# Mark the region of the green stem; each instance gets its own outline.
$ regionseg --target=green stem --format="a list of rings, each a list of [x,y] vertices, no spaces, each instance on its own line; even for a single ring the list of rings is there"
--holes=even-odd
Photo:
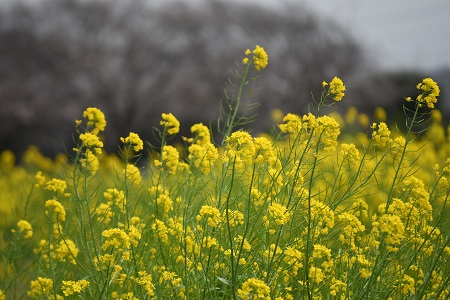
[[[235,103],[235,105],[230,105],[230,113],[228,116],[226,123],[226,131],[225,133],[221,144],[224,145],[226,140],[231,134],[235,125],[235,120],[237,116],[241,102],[243,90],[245,85],[247,81],[247,77],[250,67],[251,63],[248,63],[243,73]]]

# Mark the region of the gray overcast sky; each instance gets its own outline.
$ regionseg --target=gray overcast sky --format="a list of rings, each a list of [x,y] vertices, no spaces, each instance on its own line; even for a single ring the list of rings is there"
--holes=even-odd
[[[431,70],[443,67],[450,67],[450,0],[380,0],[374,1],[370,0],[296,0],[303,2],[307,7],[325,17],[333,19],[349,32],[362,44],[379,66],[386,69],[411,68],[417,68],[425,70]]]

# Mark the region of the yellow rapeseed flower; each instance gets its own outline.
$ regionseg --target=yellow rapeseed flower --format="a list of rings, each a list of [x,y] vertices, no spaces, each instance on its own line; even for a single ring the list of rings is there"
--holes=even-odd
[[[171,113],[165,114],[167,113],[162,113],[162,120],[160,121],[160,125],[164,126],[168,134],[173,135],[179,132],[180,124],[179,122],[173,114]]]
[[[178,168],[180,163],[179,158],[179,154],[178,150],[174,147],[169,145],[165,145],[162,150],[161,157],[161,161],[159,160],[154,160],[155,167],[156,166],[162,166],[163,168],[167,168],[171,174],[175,174]]]
[[[27,292],[28,296],[32,299],[39,299],[43,298],[50,299],[54,299],[53,296],[53,283],[52,279],[48,278],[39,277],[35,280],[31,281],[30,287],[30,291]]]
[[[245,300],[258,299],[270,300],[271,299],[270,294],[270,289],[268,285],[263,281],[259,279],[255,278],[248,278],[242,285],[241,289],[238,289],[237,293],[239,297]]]
[[[88,107],[84,112],[82,116],[88,120],[88,126],[92,133],[96,135],[101,131],[104,131],[106,126],[106,122],[105,117],[103,113],[100,109],[92,107]]]
[[[287,223],[289,221],[290,217],[290,213],[288,212],[286,207],[282,205],[277,203],[273,203],[273,204],[269,206],[269,214],[279,226]]]
[[[424,103],[430,108],[434,108],[434,104],[437,102],[437,98],[440,94],[440,90],[438,85],[437,84],[433,79],[429,78],[424,78],[423,81],[416,86],[420,93],[416,100],[419,103]]]
[[[120,136],[120,141],[125,144],[130,146],[134,148],[132,149],[137,152],[143,149],[143,142],[140,138],[139,135],[133,132],[130,132],[128,137],[125,138],[121,137]]]
[[[256,45],[255,49],[252,51],[249,49],[246,50],[245,53],[247,56],[253,53],[253,55],[252,59],[255,69],[258,71],[265,68],[267,66],[268,62],[268,55],[264,48],[259,46],[260,45]],[[242,61],[244,65],[248,63],[249,62],[249,58],[245,57]]]
[[[52,215],[54,221],[56,222],[65,221],[66,216],[66,212],[63,205],[58,201],[55,199],[51,199],[53,200],[47,200],[44,206],[48,209],[44,212],[48,215]]]
[[[125,169],[122,172],[122,174],[126,176],[126,178],[134,184],[138,184],[140,183],[142,179],[141,174],[139,168],[132,164],[127,164]]]
[[[67,280],[63,280],[62,283],[62,292],[63,292],[65,296],[69,296],[78,294],[85,290],[90,284],[90,282],[86,280],[73,281],[71,280],[65,281]]]
[[[67,183],[63,180],[55,178],[51,179],[52,180],[47,181],[45,189],[57,192],[61,194],[64,194],[65,190],[67,187]]]
[[[31,238],[33,234],[33,230],[31,225],[28,221],[24,220],[20,220],[19,222],[18,220],[17,226],[19,230],[20,233],[23,233],[23,237],[26,239]]]
[[[336,101],[341,101],[345,94],[344,93],[344,92],[346,89],[346,88],[341,79],[337,77],[334,77],[330,83],[330,93],[335,96],[334,97],[333,99]]]
[[[102,152],[103,143],[99,138],[97,135],[88,132],[86,133],[81,133],[79,137],[83,144],[83,146],[91,150],[96,154],[101,154]]]
[[[46,179],[42,172],[43,171],[38,171],[35,176],[35,180],[36,180],[35,186],[36,188],[39,187],[44,184]]]

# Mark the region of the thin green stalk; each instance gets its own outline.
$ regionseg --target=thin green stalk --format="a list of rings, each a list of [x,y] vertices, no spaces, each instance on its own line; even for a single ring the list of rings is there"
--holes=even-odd
[[[242,76],[242,79],[239,87],[237,96],[235,100],[235,105],[229,105],[230,113],[228,116],[227,120],[225,125],[226,129],[221,145],[225,144],[226,140],[231,134],[235,126],[236,126],[235,121],[241,103],[244,86],[247,82],[247,77],[250,67],[251,63],[249,63],[246,67]]]
[[[232,191],[232,189],[234,184],[235,168],[236,162],[236,158],[235,156],[232,166],[231,180],[229,190],[229,192],[226,199],[226,207],[225,207],[227,226],[227,230],[230,246],[231,254],[230,252],[232,282],[231,287],[232,285],[232,291],[233,299],[236,300],[236,275],[234,261],[233,240],[233,236],[232,236],[230,223],[229,208]]]

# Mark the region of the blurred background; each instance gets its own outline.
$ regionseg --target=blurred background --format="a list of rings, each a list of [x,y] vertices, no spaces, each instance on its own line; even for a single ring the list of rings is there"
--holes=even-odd
[[[199,122],[215,127],[218,114],[218,103],[224,96],[225,83],[236,62],[240,62],[245,49],[260,45],[269,53],[269,65],[255,85],[255,91],[247,101],[259,101],[258,119],[250,125],[254,133],[269,131],[273,124],[271,113],[274,109],[299,114],[308,112],[312,96],[320,98],[322,80],[329,81],[335,76],[342,78],[347,88],[345,99],[334,108],[344,113],[352,105],[372,118],[374,109],[380,105],[387,110],[390,123],[401,115],[404,96],[417,96],[416,84],[426,77],[432,77],[441,87],[441,97],[437,107],[441,110],[447,125],[450,115],[450,18],[450,2],[446,0],[417,1],[413,0],[386,1],[330,0],[277,1],[199,0],[184,1],[128,0],[1,0],[0,5],[0,150],[11,149],[19,156],[31,144],[36,145],[48,157],[72,148],[75,119],[80,119],[85,108],[95,105],[104,112],[108,121],[104,144],[109,152],[116,151],[120,136],[126,136],[132,130],[146,140],[152,140],[151,128],[158,125],[162,112],[172,112],[182,123],[182,135],[189,136],[189,126]]]

